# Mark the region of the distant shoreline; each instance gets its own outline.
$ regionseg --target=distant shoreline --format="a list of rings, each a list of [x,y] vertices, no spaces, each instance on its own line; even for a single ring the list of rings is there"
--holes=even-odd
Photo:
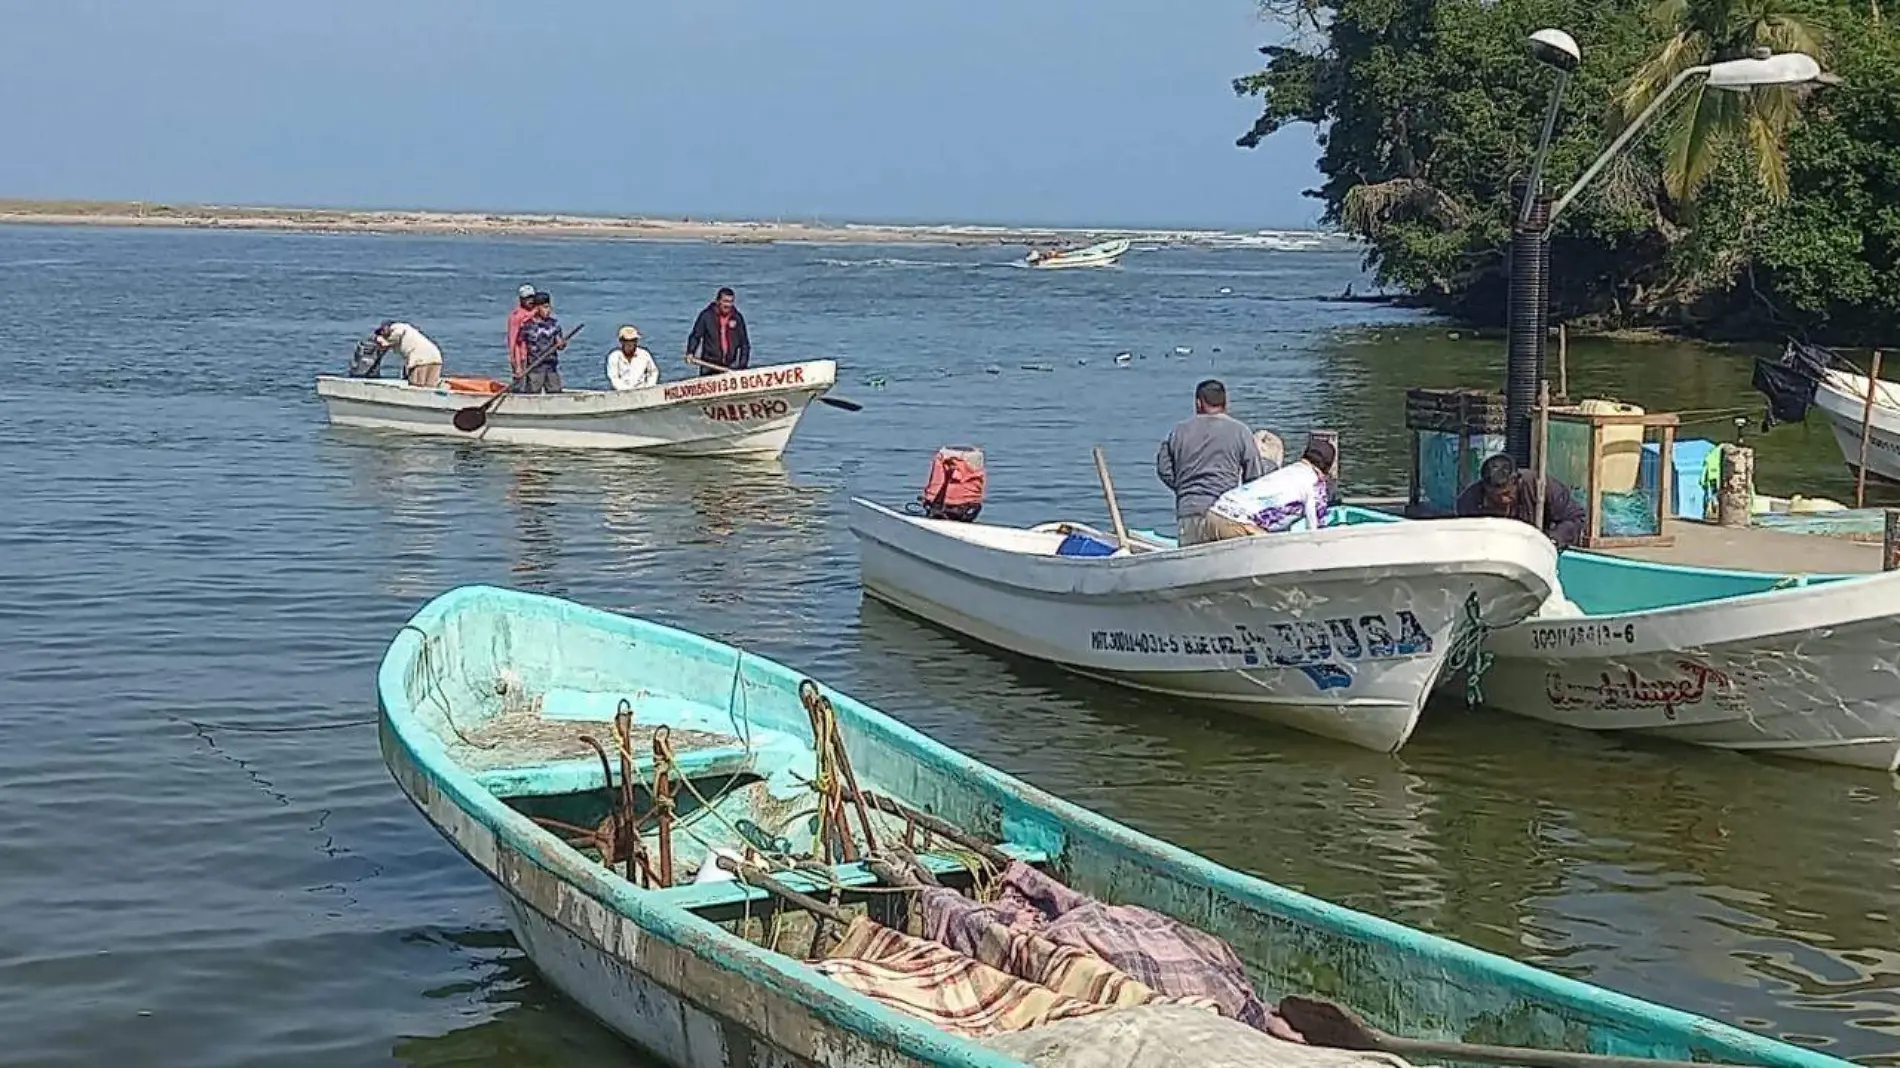
[[[1162,244],[1216,244],[1235,235],[1220,230],[1111,228],[1052,228],[941,224],[835,224],[774,221],[738,221],[544,213],[506,213],[409,210],[316,209],[118,202],[0,199],[0,225],[49,225],[218,229],[318,233],[376,233],[469,236],[516,236],[728,243],[851,243],[980,245],[1051,244],[1124,237]],[[1327,240],[1327,235],[1301,231],[1276,231],[1290,236]]]

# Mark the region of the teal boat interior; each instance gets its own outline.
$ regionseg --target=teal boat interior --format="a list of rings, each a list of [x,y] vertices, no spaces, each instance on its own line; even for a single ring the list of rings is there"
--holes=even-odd
[[[393,639],[378,675],[382,750],[395,778],[446,836],[507,888],[545,879],[638,926],[647,942],[694,964],[654,978],[675,984],[711,969],[792,1001],[831,1026],[928,1064],[1011,1065],[1016,1059],[946,1030],[823,969],[863,921],[906,933],[917,929],[917,887],[934,882],[971,895],[994,894],[999,869],[1017,861],[1105,904],[1145,907],[1226,942],[1244,968],[1244,980],[1267,1005],[1288,994],[1332,1000],[1399,1036],[1648,1057],[1807,1068],[1846,1064],[1824,1054],[1577,981],[1309,897],[1140,834],[979,763],[846,696],[821,687],[782,665],[684,631],[539,595],[488,587],[461,587],[427,604]]]

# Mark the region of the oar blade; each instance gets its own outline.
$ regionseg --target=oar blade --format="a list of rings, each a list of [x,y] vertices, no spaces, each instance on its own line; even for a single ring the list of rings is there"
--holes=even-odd
[[[1313,1046],[1358,1051],[1376,1051],[1382,1048],[1378,1034],[1348,1010],[1329,1002],[1294,996],[1281,999],[1277,1012]]]
[[[842,398],[826,396],[820,396],[817,400],[827,405],[844,410],[854,412],[862,410],[863,406],[859,403]]]
[[[457,429],[467,433],[473,433],[482,429],[487,420],[487,413],[485,407],[479,406],[475,406],[460,409],[456,411],[452,419],[453,424]]]

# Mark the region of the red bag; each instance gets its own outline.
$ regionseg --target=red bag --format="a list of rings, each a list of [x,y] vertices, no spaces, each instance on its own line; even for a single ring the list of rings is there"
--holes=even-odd
[[[925,489],[918,502],[925,517],[968,522],[975,519],[982,507],[986,485],[983,452],[974,446],[946,446],[937,450]]]

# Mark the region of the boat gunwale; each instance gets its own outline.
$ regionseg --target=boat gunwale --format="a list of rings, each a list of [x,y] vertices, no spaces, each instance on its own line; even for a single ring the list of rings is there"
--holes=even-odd
[[[1329,551],[1359,541],[1386,541],[1405,536],[1380,524],[1329,527],[1320,531],[1274,534],[1270,544],[1252,544],[1257,539],[1238,539],[1113,556],[1072,557],[1021,551],[958,536],[953,528],[971,525],[907,515],[863,497],[852,497],[850,527],[856,537],[938,569],[954,570],[970,579],[1027,594],[1054,595],[1104,601],[1192,595],[1215,589],[1268,587],[1279,581],[1341,581],[1353,571],[1480,563],[1510,581],[1542,583],[1547,597],[1556,573],[1556,555],[1545,539],[1533,532],[1517,533],[1515,521],[1486,518],[1445,521],[1445,531],[1510,539],[1499,548],[1521,548],[1523,556],[1548,557],[1548,566],[1497,552],[1478,557],[1470,553],[1442,552],[1424,556],[1411,552],[1392,554],[1395,561],[1367,564]],[[1021,561],[1026,581],[999,577],[996,569],[976,570],[954,566],[867,528],[859,518],[867,513],[883,524],[900,520],[899,529],[919,531],[946,545],[995,561]],[[1255,565],[1263,551],[1320,556],[1312,567],[1281,562],[1266,570]],[[975,524],[1013,531],[1033,531],[1033,527]],[[1099,584],[1088,581],[1096,576],[1107,576]]]
[[[496,403],[491,418],[502,418],[510,414],[528,418],[588,420],[667,412],[680,408],[764,397],[809,395],[801,409],[782,418],[799,415],[814,400],[836,386],[837,361],[823,359],[761,366],[736,373],[745,374],[808,368],[804,382],[742,387],[714,394],[666,399],[664,389],[705,380],[706,376],[662,382],[637,390],[572,389],[553,394],[469,393],[451,390],[445,386],[417,387],[400,378],[360,378],[336,374],[315,375],[316,392],[321,400],[383,405],[390,408],[421,412],[449,412],[486,403],[498,397],[512,398],[511,403]],[[337,390],[338,384],[362,385],[373,396],[357,396]]]
[[[670,905],[566,851],[535,848],[559,840],[485,790],[449,755],[441,737],[413,716],[406,698],[408,675],[427,637],[455,613],[493,601],[547,605],[564,625],[587,625],[627,637],[660,634],[697,651],[750,660],[754,672],[793,688],[806,676],[780,663],[686,630],[557,598],[485,585],[469,585],[446,590],[418,609],[392,640],[378,669],[377,688],[384,737],[400,741],[419,773],[511,851],[638,925],[643,932],[757,983],[777,982],[797,1003],[830,1022],[924,1060],[997,1068],[1021,1063],[972,1041],[957,1038],[821,978],[801,961],[763,949],[693,914]],[[1006,821],[1013,804],[1059,823],[1066,852],[1079,832],[1105,851],[1178,882],[1187,881],[1290,922],[1333,931],[1392,952],[1415,955],[1436,965],[1453,985],[1461,975],[1482,977],[1564,1010],[1578,1022],[1599,1022],[1614,1029],[1655,1030],[1684,1046],[1698,1039],[1732,1049],[1762,1065],[1786,1068],[1853,1068],[1842,1058],[1553,972],[1247,875],[1083,808],[957,751],[832,687],[825,686],[844,719],[967,779],[974,792],[988,795]]]

